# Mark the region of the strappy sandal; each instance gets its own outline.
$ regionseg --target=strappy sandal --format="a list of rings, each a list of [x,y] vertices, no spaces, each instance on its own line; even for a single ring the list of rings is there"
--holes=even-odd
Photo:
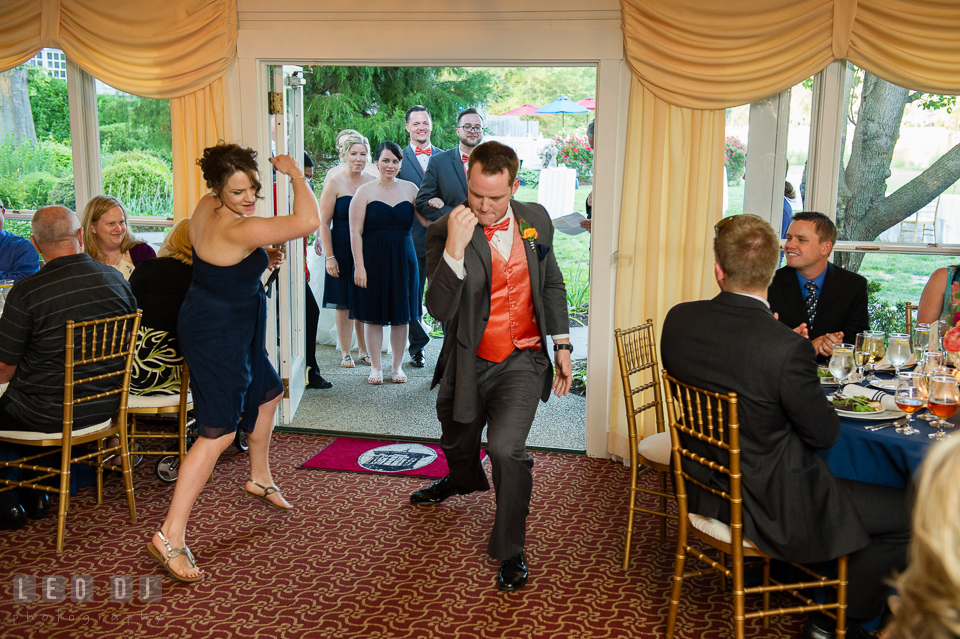
[[[192,578],[181,575],[174,571],[169,565],[170,560],[183,555],[187,557],[190,563],[193,568],[198,568],[194,556],[186,545],[182,548],[176,548],[171,545],[160,528],[157,532],[161,541],[166,548],[166,556],[165,558],[152,542],[147,544],[147,549],[150,555],[156,559],[168,572],[170,576],[179,581],[185,583],[195,583],[200,581],[205,577],[204,573]]]
[[[403,371],[395,372],[392,377],[392,382],[398,384],[407,382],[407,377]]]
[[[371,359],[369,354],[365,354],[367,355],[359,356],[357,361],[361,364],[369,366],[372,366]]]
[[[381,385],[383,381],[382,371],[380,371],[371,368],[371,373],[367,380],[369,384],[376,385]]]
[[[355,363],[350,354],[342,355],[340,366],[346,368],[351,368],[355,367]]]
[[[241,489],[247,494],[255,498],[264,502],[270,506],[277,509],[287,511],[292,510],[292,508],[287,508],[283,506],[279,505],[268,499],[270,495],[275,493],[280,494],[280,489],[276,486],[272,486],[266,487],[250,479],[249,481],[264,491],[262,495],[249,491],[245,487]]]

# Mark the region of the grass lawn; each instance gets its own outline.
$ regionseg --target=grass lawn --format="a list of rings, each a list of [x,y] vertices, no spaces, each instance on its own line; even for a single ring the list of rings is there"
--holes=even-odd
[[[574,236],[567,235],[562,233],[554,233],[554,250],[560,267],[568,287],[578,279],[587,280],[589,267],[590,233],[584,233]],[[582,185],[575,193],[573,210],[581,213],[585,212],[585,201],[593,187],[589,185]],[[515,199],[524,202],[537,202],[537,188],[521,186],[515,195]],[[580,274],[577,278],[578,267]]]

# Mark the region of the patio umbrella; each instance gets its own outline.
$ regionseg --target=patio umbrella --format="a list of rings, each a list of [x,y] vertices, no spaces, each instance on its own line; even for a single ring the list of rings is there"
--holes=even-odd
[[[564,118],[564,114],[569,113],[587,113],[588,109],[576,103],[571,101],[566,96],[561,96],[551,103],[537,110],[536,114],[554,114],[558,113],[562,114],[562,127],[565,126]]]
[[[595,110],[596,106],[595,98],[589,98],[589,97],[581,100],[576,103],[590,110]]]
[[[529,104],[524,104],[523,106],[513,109],[505,113],[500,114],[506,116],[527,116],[534,115],[537,111],[537,107],[533,105]]]

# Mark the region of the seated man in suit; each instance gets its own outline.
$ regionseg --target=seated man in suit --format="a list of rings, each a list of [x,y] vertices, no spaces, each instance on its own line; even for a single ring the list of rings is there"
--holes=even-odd
[[[0,383],[10,383],[0,400],[0,431],[60,433],[62,429],[65,352],[65,326],[68,319],[80,322],[128,314],[135,311],[137,303],[127,283],[116,269],[105,265],[83,252],[83,231],[74,212],[62,206],[48,206],[38,209],[33,218],[31,241],[46,263],[39,271],[15,284],[8,295],[0,323]],[[74,430],[96,425],[110,418],[118,408],[120,397],[114,395],[78,405],[74,413]],[[14,497],[14,491],[0,492],[0,529],[20,528],[26,521],[24,509]],[[19,497],[31,517],[38,518],[47,515],[49,503],[46,493],[30,490]],[[82,369],[83,377],[117,370],[115,361]],[[109,378],[102,390],[116,387],[116,378]]]
[[[773,558],[799,563],[815,563],[849,555],[848,638],[867,637],[860,624],[881,614],[889,588],[884,581],[904,566],[911,520],[904,490],[836,478],[816,451],[832,446],[840,434],[839,418],[823,393],[817,376],[815,351],[810,341],[775,320],[765,296],[779,257],[778,236],[769,224],[757,216],[742,215],[720,220],[714,241],[715,275],[722,292],[714,299],[679,304],[669,311],[663,326],[661,345],[663,367],[678,380],[714,392],[738,394],[742,474],[744,535]],[[691,484],[689,497],[690,511],[729,523],[728,502]],[[707,486],[728,490],[726,477],[693,463],[688,470]],[[804,639],[831,637],[831,625],[815,615],[804,628]],[[709,458],[716,453],[688,440],[689,448]]]
[[[4,220],[4,215],[1,201],[0,204],[0,280],[9,280],[18,281],[36,272],[39,268],[38,254],[28,240],[22,238],[11,232],[3,230]]]
[[[837,237],[836,225],[826,216],[817,212],[797,212],[787,230],[784,250],[787,265],[777,271],[767,293],[770,307],[782,323],[803,333],[804,328],[821,360],[832,356],[834,344],[846,343],[854,344],[857,333],[869,330],[869,317],[867,303],[867,282],[865,278],[828,262],[828,258]]]

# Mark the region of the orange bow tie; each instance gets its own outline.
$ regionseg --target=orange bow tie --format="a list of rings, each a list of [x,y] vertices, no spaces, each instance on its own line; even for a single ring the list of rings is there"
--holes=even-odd
[[[425,155],[429,157],[432,153],[432,148],[422,149],[419,147],[415,147],[415,155],[419,156],[420,155]]]
[[[493,235],[498,231],[504,231],[508,230],[510,221],[509,218],[504,218],[501,222],[491,225],[483,227],[484,232],[486,237],[488,241],[492,239]]]

